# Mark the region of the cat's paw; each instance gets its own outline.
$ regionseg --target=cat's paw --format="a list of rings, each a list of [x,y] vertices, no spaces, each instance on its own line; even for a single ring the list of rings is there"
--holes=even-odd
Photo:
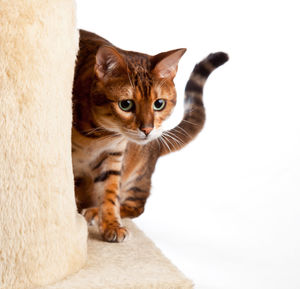
[[[124,227],[122,227],[118,225],[113,225],[105,228],[102,232],[102,239],[108,242],[122,242],[126,240],[129,234],[128,230]]]
[[[88,208],[83,210],[82,213],[86,220],[89,225],[94,225],[98,224],[99,220],[99,208],[97,207],[91,207],[93,208]]]

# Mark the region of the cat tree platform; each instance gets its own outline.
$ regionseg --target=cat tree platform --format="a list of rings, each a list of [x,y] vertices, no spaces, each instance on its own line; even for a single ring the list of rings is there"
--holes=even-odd
[[[38,289],[147,289],[151,288],[164,289],[184,289],[193,288],[193,283],[184,276],[160,251],[148,237],[142,232],[131,220],[127,219],[123,221],[131,233],[129,239],[123,243],[109,243],[99,240],[99,236],[95,227],[89,227],[88,256],[86,264],[79,272],[55,284],[44,287]]]

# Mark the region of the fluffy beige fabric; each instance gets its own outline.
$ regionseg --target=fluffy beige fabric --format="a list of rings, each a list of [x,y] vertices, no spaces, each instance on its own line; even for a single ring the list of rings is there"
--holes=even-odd
[[[86,257],[86,225],[82,217],[76,214],[71,159],[71,93],[74,64],[78,40],[74,18],[74,0],[0,0],[0,165],[0,289],[20,289],[31,288],[35,285],[49,284],[79,270],[84,264]]]
[[[74,275],[69,277],[65,280],[51,286],[47,286],[39,289],[151,289],[188,289],[193,288],[192,282],[182,275],[182,273],[163,256],[158,248],[129,220],[124,220],[124,224],[128,227],[131,234],[129,239],[123,243],[108,243],[100,241],[98,238],[97,230],[90,228],[90,234],[88,242],[88,257],[86,266],[80,271]]]

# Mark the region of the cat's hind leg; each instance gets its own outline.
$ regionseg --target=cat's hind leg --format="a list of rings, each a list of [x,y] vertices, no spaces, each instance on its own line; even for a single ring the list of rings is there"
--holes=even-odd
[[[121,194],[120,209],[120,214],[121,218],[134,218],[140,216],[144,211],[145,204],[148,197],[150,188],[143,189],[138,186],[134,186],[129,189]]]

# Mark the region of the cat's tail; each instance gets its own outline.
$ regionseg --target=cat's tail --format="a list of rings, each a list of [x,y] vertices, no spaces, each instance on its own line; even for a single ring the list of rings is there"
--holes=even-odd
[[[205,111],[202,99],[203,93],[203,88],[206,81],[211,72],[228,61],[228,54],[221,52],[217,52],[209,55],[195,66],[187,83],[185,89],[185,99],[184,103],[185,107],[184,116],[181,122],[177,126],[170,130],[164,132],[160,138],[160,155],[164,155],[171,152],[179,150],[195,138],[198,133],[202,130],[205,120]]]

